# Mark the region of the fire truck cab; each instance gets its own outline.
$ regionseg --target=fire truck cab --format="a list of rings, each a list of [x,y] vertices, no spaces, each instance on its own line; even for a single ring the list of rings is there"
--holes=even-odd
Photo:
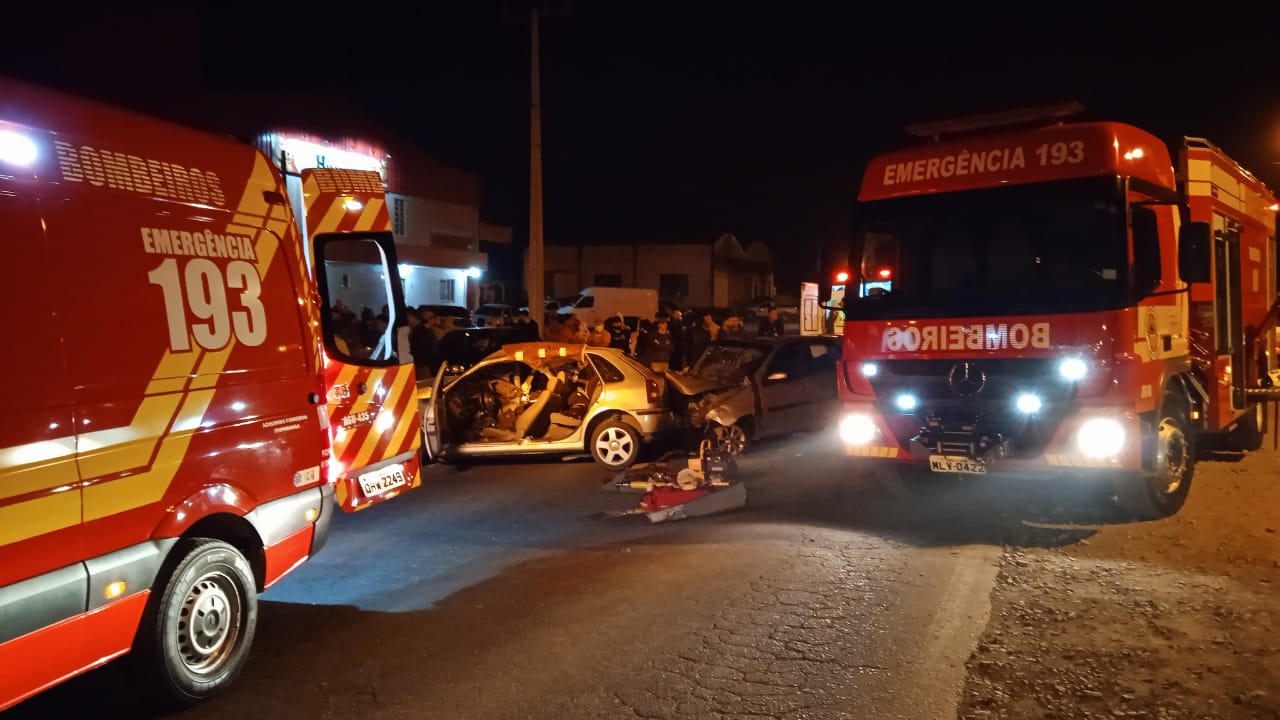
[[[1276,297],[1275,198],[1258,180],[1205,140],[1187,139],[1180,150],[1178,173],[1166,145],[1142,129],[1116,122],[1063,123],[1077,108],[1044,108],[912,128],[930,141],[874,158],[862,180],[850,257],[851,287],[844,305],[845,352],[838,390],[845,407],[838,429],[849,455],[884,472],[897,487],[923,491],[943,487],[965,476],[1001,473],[1025,477],[1100,476],[1113,483],[1118,501],[1142,518],[1176,513],[1189,492],[1198,450],[1220,440],[1241,449],[1257,449],[1266,419],[1259,402],[1268,392],[1275,315],[1267,313]]]

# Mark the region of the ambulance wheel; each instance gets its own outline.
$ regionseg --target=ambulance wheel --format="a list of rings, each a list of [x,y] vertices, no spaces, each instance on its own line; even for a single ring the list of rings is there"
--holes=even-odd
[[[189,537],[178,542],[158,577],[138,631],[134,646],[137,666],[161,706],[176,707],[192,705],[219,692],[237,677],[246,663],[256,627],[258,609],[254,577],[246,559],[235,547],[217,540]]]
[[[1194,473],[1196,458],[1184,403],[1174,395],[1165,396],[1161,411],[1161,419],[1157,426],[1152,449],[1154,456],[1144,472],[1121,475],[1115,482],[1116,499],[1119,505],[1140,519],[1151,520],[1173,515],[1182,507],[1188,496]]]
[[[611,470],[623,469],[633,465],[639,455],[640,445],[639,433],[630,425],[617,419],[609,419],[595,426],[591,431],[588,442],[588,449],[596,462]]]
[[[1262,447],[1266,431],[1266,405],[1258,402],[1251,411],[1241,418],[1235,427],[1228,433],[1228,441],[1232,450],[1243,451],[1255,451]]]

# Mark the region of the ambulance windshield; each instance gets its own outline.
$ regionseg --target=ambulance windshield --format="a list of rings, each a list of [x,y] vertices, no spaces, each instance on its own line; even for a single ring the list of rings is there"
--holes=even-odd
[[[862,203],[850,255],[862,282],[848,289],[844,306],[848,319],[867,319],[1098,311],[1124,305],[1128,262],[1122,186],[1117,178],[1093,178],[917,196]]]

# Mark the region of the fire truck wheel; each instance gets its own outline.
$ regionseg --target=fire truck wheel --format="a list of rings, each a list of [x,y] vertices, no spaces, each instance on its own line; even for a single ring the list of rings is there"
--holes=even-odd
[[[1266,405],[1262,403],[1257,403],[1252,411],[1246,414],[1228,434],[1228,440],[1232,449],[1239,451],[1255,451],[1262,447],[1266,431]]]
[[[597,462],[609,469],[623,469],[632,465],[637,459],[640,448],[639,433],[630,425],[618,419],[609,419],[594,427],[589,435],[588,448]]]
[[[256,627],[258,608],[253,574],[244,556],[234,547],[221,541],[199,538],[182,539],[174,548],[153,589],[134,646],[137,665],[144,679],[155,692],[155,698],[162,706],[179,707],[194,704],[218,692],[236,678],[246,662]]]
[[[1141,519],[1157,519],[1175,514],[1187,500],[1195,468],[1195,450],[1188,428],[1184,403],[1175,396],[1166,396],[1162,408],[1162,418],[1158,426],[1154,446],[1155,456],[1146,472],[1122,476],[1117,481],[1115,489],[1118,503]]]

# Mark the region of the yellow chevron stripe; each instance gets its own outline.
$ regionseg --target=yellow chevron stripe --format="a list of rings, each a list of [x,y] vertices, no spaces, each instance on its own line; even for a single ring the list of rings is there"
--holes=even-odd
[[[78,456],[77,461],[82,479],[93,479],[148,465],[157,442],[171,422],[183,396],[175,393],[144,397],[134,417],[128,426],[86,433],[77,437]]]
[[[414,432],[415,436],[411,446],[415,451],[421,447],[422,441],[420,424],[417,412],[418,408],[412,403],[408,408],[406,413],[399,418],[397,426],[392,437],[390,447],[393,452],[402,446],[409,432]]]
[[[368,464],[380,440],[385,435],[377,431],[377,421],[375,417],[374,427],[371,432],[367,434],[356,458],[353,462],[353,466],[362,467]],[[385,396],[379,415],[383,412],[394,412],[394,408],[398,407],[410,384],[406,382],[401,382],[390,386],[390,392]],[[386,383],[390,380],[390,372],[379,371],[379,382]],[[388,429],[392,432],[397,428],[393,427]],[[416,385],[412,388],[416,393]],[[374,393],[370,393],[371,398]]]
[[[157,502],[163,497],[185,457],[191,439],[200,425],[216,390],[197,390],[187,394],[170,431],[162,440],[154,463],[149,471],[87,487],[84,491],[84,520],[91,521]]]
[[[316,227],[308,229],[312,236],[324,233],[330,233],[336,230],[342,218],[348,212],[344,206],[344,200],[340,197],[332,200],[332,203]]]
[[[0,500],[33,492],[74,484],[78,479],[74,463],[75,440],[73,435],[16,446],[0,450],[0,468],[4,469],[0,485]]]
[[[69,490],[26,502],[0,507],[0,546],[6,545],[76,525],[81,522],[80,493],[74,490]]]
[[[365,205],[355,225],[355,230],[362,231],[381,230],[375,224],[380,210],[385,206],[385,199],[376,197],[369,200]]]

